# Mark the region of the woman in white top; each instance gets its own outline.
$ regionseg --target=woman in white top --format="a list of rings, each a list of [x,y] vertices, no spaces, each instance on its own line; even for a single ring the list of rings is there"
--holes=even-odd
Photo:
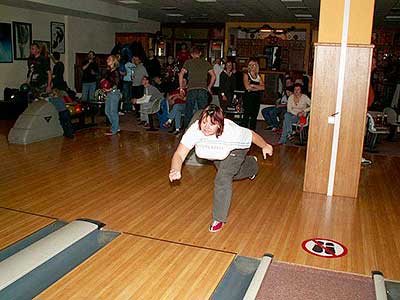
[[[284,120],[282,133],[279,144],[285,144],[288,138],[290,138],[292,134],[292,124],[298,122],[300,117],[305,117],[310,110],[311,100],[306,95],[302,94],[302,85],[297,82],[294,86],[294,93],[289,97],[287,107],[287,111],[284,116]]]
[[[231,202],[232,190],[232,181],[248,178],[253,180],[258,172],[257,158],[254,156],[246,156],[251,144],[254,143],[262,149],[263,157],[265,160],[267,155],[272,155],[273,149],[260,135],[246,128],[241,127],[228,119],[224,119],[223,112],[221,108],[215,105],[209,105],[203,111],[198,120],[191,125],[183,136],[181,141],[177,149],[172,158],[169,176],[169,181],[180,180],[182,165],[191,149],[195,147],[196,156],[213,161],[218,170],[214,183],[214,191],[213,220],[209,228],[210,233],[219,231],[226,222]]]

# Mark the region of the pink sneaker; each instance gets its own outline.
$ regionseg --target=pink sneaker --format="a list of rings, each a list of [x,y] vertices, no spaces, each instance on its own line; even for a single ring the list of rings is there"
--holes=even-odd
[[[223,222],[218,221],[214,220],[211,224],[209,228],[209,231],[212,232],[217,232],[221,230],[224,224]]]

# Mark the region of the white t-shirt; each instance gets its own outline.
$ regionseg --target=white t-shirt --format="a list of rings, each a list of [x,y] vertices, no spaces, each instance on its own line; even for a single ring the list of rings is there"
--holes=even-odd
[[[216,77],[214,85],[214,87],[219,87],[220,85],[220,76],[224,69],[224,65],[214,64],[213,69],[215,73]]]
[[[190,149],[195,148],[196,155],[201,158],[211,160],[222,160],[226,158],[233,149],[245,149],[250,148],[252,141],[252,131],[246,128],[240,126],[228,119],[224,119],[224,129],[222,135],[217,138],[215,135],[209,136],[204,135],[199,128],[198,121],[197,121],[190,126],[183,136],[181,142],[184,146]]]

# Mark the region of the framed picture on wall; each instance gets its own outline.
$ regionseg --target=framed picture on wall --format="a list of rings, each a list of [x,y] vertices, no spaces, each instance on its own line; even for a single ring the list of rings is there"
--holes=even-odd
[[[11,24],[9,23],[0,23],[0,63],[9,63],[13,62],[12,44],[11,35]]]
[[[33,43],[37,43],[38,44],[40,49],[42,48],[42,45],[45,45],[47,50],[48,51],[50,52],[51,50],[50,45],[50,41],[38,40],[33,40]]]
[[[30,23],[13,22],[13,33],[14,55],[14,59],[17,60],[26,60],[29,58],[30,54],[30,46],[32,42],[32,27]]]
[[[65,53],[65,27],[64,23],[55,22],[51,22],[51,52],[54,52]]]

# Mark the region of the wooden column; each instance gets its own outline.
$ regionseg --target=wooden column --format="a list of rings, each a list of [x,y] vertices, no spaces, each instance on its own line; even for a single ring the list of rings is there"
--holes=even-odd
[[[357,197],[359,181],[364,135],[368,93],[373,48],[370,44],[373,18],[374,0],[321,0],[319,32],[318,42],[315,46],[314,67],[309,137],[304,184],[304,191],[327,194],[329,175],[331,167],[331,158],[333,163],[332,171],[334,175],[333,188],[333,195],[352,197]],[[341,111],[337,111],[337,97],[342,38],[347,36],[343,41],[347,42],[344,75],[343,96]],[[340,114],[340,126],[338,140],[337,156],[332,159],[332,152],[334,125],[328,123],[328,117],[335,114]],[[345,3],[349,3],[348,26],[343,26],[345,16],[344,12]],[[339,124],[336,117],[336,124]]]
[[[345,80],[338,151],[334,187],[334,195],[357,197],[366,116],[370,69],[373,47],[364,45],[349,45],[347,52]],[[319,79],[313,82],[312,107],[310,119],[310,127],[304,186],[304,191],[326,194],[327,190],[332,147],[333,125],[328,124],[328,117],[334,114],[335,110],[340,53],[340,44],[315,44],[314,77]]]

